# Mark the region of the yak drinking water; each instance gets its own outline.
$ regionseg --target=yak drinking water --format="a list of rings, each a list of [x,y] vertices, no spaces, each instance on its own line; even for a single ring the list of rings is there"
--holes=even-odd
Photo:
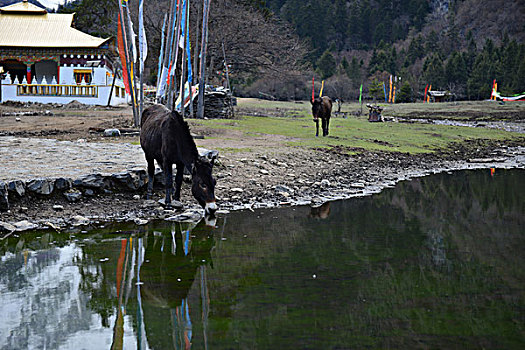
[[[187,124],[178,112],[169,110],[161,105],[155,105],[148,108],[142,113],[141,122],[140,142],[148,164],[148,199],[152,195],[154,174],[155,169],[154,160],[159,164],[165,175],[166,194],[165,205],[170,208],[173,186],[172,165],[176,165],[177,170],[175,178],[175,200],[179,201],[184,168],[186,167],[192,174],[192,194],[208,214],[213,214],[217,209],[215,201],[214,190],[216,182],[212,175],[213,160],[211,163],[207,158],[200,156]]]
[[[311,101],[312,107],[312,112],[314,119],[315,124],[316,122],[316,138],[319,134],[319,117],[322,121],[323,136],[328,136],[329,132],[329,123],[331,115],[332,104],[332,100],[326,96],[318,97]]]

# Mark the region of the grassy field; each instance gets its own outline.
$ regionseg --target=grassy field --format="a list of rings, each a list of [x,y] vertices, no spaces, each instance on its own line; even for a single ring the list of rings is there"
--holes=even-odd
[[[428,152],[451,145],[451,143],[472,139],[502,140],[507,139],[524,139],[523,135],[494,129],[436,125],[432,124],[388,122],[382,123],[370,123],[364,115],[359,117],[354,114],[360,107],[356,104],[344,104],[342,110],[347,117],[332,117],[329,137],[315,137],[315,124],[312,119],[309,102],[300,103],[268,101],[249,99],[239,99],[236,120],[207,120],[194,122],[210,128],[229,129],[243,132],[246,136],[266,134],[281,135],[290,138],[287,145],[307,147],[331,147],[340,146],[348,148],[349,152],[357,148],[376,150],[417,153]],[[520,113],[525,104],[507,104],[503,106],[490,102],[469,102],[452,104],[400,104],[386,107],[383,114],[393,116],[428,114],[439,117],[440,113],[450,119],[450,115],[456,116],[456,119],[462,119],[464,115],[469,115],[473,113],[491,115],[498,107],[504,107],[506,113],[513,114]],[[503,113],[500,108],[496,113]]]

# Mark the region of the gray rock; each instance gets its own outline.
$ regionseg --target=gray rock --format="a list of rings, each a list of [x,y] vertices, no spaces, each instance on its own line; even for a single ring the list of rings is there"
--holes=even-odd
[[[200,156],[208,158],[210,161],[214,160],[218,158],[219,152],[215,150],[209,150],[204,148],[198,147],[198,151]]]
[[[278,193],[285,193],[290,194],[294,192],[293,189],[292,189],[285,185],[279,185],[275,186],[275,192]]]
[[[137,225],[144,225],[148,223],[149,221],[144,219],[136,218],[135,217],[134,222]]]
[[[198,209],[190,209],[183,212],[183,213],[172,216],[165,219],[167,221],[188,222],[197,222],[201,220],[204,216],[204,210]]]
[[[78,226],[85,225],[89,224],[89,219],[88,219],[85,217],[78,215],[71,218],[71,224],[74,226]]]
[[[64,193],[64,195],[69,202],[75,202],[79,201],[82,197],[82,193],[79,191],[72,191]]]
[[[6,183],[2,181],[0,181],[0,211],[5,211],[9,210],[8,191],[8,187]]]
[[[121,133],[119,129],[105,129],[103,135],[107,137],[116,137],[121,136]]]
[[[141,206],[143,208],[151,208],[156,207],[157,203],[155,200],[149,199],[144,201]]]
[[[138,190],[146,184],[146,180],[147,176],[146,171],[142,170],[138,170],[136,171],[128,172],[124,172],[111,175],[112,180],[118,185],[124,186],[126,188],[132,190]]]
[[[25,182],[20,180],[16,180],[8,183],[8,188],[9,192],[13,193],[20,197],[24,196],[26,191]]]
[[[325,188],[330,186],[331,184],[329,180],[325,179],[323,179],[320,184],[321,187]]]
[[[60,191],[64,191],[69,190],[72,186],[72,179],[68,178],[57,178],[55,181],[55,188]]]
[[[0,221],[0,233],[10,233],[15,231],[16,229],[17,228],[13,225],[5,222]]]
[[[79,178],[73,181],[73,186],[77,187],[81,187],[100,190],[110,187],[110,183],[109,179],[104,176],[100,174],[89,174],[91,175],[86,175]]]
[[[179,201],[175,200],[172,200],[171,203],[171,207],[174,209],[178,210],[183,208],[183,204]],[[164,207],[166,206],[165,203],[165,198],[159,199],[157,203]]]
[[[85,189],[84,194],[86,196],[94,196],[95,193],[94,192],[92,189],[88,188],[89,189]]]
[[[39,226],[26,220],[23,220],[15,223],[14,222],[15,231],[23,231],[35,229]]]
[[[54,188],[54,181],[50,179],[44,178],[42,179],[35,179],[28,182],[26,187],[27,191],[42,195],[49,195],[53,192]]]
[[[64,209],[65,208],[61,205],[53,205],[53,209],[56,211],[63,211]]]

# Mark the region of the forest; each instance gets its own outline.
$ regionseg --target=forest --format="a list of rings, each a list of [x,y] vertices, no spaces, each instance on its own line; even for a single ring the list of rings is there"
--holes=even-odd
[[[314,76],[319,90],[321,80],[325,80],[326,95],[345,100],[357,99],[361,83],[366,97],[381,99],[383,91],[377,87],[388,82],[390,76],[396,77],[398,94],[395,102],[409,102],[422,98],[425,86],[432,85],[432,90],[447,90],[458,100],[477,100],[490,98],[493,79],[497,79],[499,92],[508,95],[525,92],[525,27],[522,20],[525,10],[523,2],[508,2],[496,0],[489,3],[469,0],[211,0],[209,47],[207,63],[208,84],[223,84],[225,64],[229,67],[232,88],[237,96],[270,97],[281,100],[308,99],[311,89],[311,81]],[[58,8],[58,12],[77,12],[75,24],[81,30],[100,36],[114,36],[117,3],[107,0],[76,0]],[[145,4],[145,16],[150,54],[146,63],[149,84],[155,85],[162,23],[170,2],[166,0],[151,0]],[[197,50],[195,42],[199,40],[201,1],[191,1],[192,49]],[[138,0],[128,0],[129,7],[136,15]]]

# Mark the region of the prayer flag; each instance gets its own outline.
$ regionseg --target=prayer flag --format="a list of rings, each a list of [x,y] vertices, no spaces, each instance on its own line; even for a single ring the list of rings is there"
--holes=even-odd
[[[359,103],[361,103],[362,99],[362,92],[363,84],[361,84],[360,88]]]
[[[129,37],[131,43],[131,47],[133,56],[133,58],[132,62],[136,62],[137,58],[137,51],[135,41],[136,33],[135,35],[133,28],[133,24],[130,16],[129,9],[127,12],[128,21]]]
[[[126,47],[125,49],[123,38],[122,24],[120,13],[118,15],[117,38],[117,42],[120,59],[121,59],[122,71],[123,80],[126,92],[126,93],[130,94],[131,92],[129,84],[129,79],[127,71],[127,66],[126,62],[125,53]]]
[[[143,4],[144,0],[139,0],[139,39],[138,37],[139,45],[139,50],[141,59],[140,66],[140,70],[143,71],[144,69],[144,63],[146,59],[148,53],[146,36],[144,24],[143,13]]]
[[[164,16],[164,21],[162,29],[161,42],[161,47],[159,56],[159,60],[157,76],[157,89],[156,96],[158,99],[161,95],[162,97],[161,90],[161,86],[166,83],[166,78],[162,79],[163,74],[164,72],[163,71],[162,62],[164,54],[164,49],[165,29],[166,25],[167,15]]]
[[[322,80],[322,84],[320,92],[320,95],[318,96],[322,97],[322,95],[324,87],[324,80]]]
[[[190,28],[189,23],[189,7],[187,10],[186,36],[186,43],[187,59],[188,79],[187,79],[190,85],[192,84],[193,80],[192,70],[191,57],[191,51],[190,34],[189,32]]]
[[[389,91],[389,98],[388,102],[392,102],[392,84],[393,86],[392,81],[392,75],[390,75]]]
[[[311,101],[313,102],[315,98],[314,95],[314,77],[312,77],[312,99]]]

